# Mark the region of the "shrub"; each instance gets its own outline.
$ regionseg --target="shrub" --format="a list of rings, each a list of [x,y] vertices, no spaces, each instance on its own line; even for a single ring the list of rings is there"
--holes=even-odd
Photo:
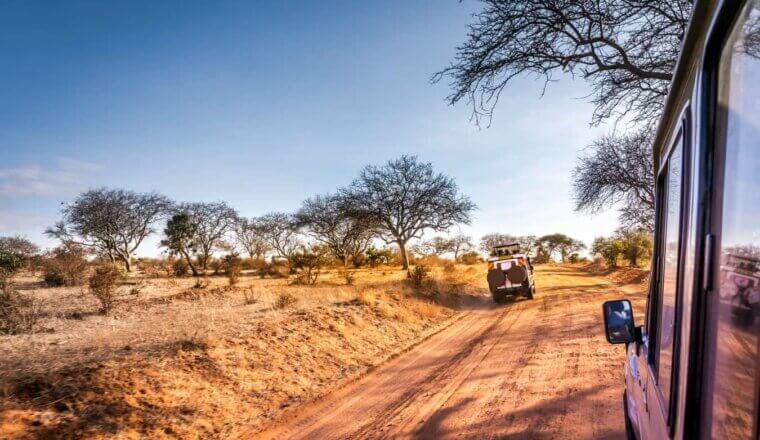
[[[25,256],[19,253],[0,251],[0,282],[13,276],[27,264],[27,260]]]
[[[373,292],[364,290],[358,293],[356,299],[362,304],[366,306],[371,306],[375,305],[376,301],[376,296]]]
[[[261,293],[257,291],[252,287],[243,292],[244,298],[244,303],[245,305],[249,305],[254,304],[259,302],[261,295]]]
[[[223,260],[225,270],[230,286],[236,285],[241,274],[242,270],[242,262],[236,253],[232,253],[225,256]]]
[[[189,266],[184,259],[178,259],[171,264],[172,274],[176,277],[184,277],[188,275],[189,271]]]
[[[477,252],[472,251],[466,252],[461,255],[459,259],[461,263],[468,265],[474,265],[482,262],[481,256]]]
[[[225,267],[224,263],[221,259],[213,258],[209,258],[208,265],[209,268],[213,270],[213,275],[217,275],[221,274]]]
[[[311,285],[315,284],[326,262],[324,254],[321,249],[315,247],[301,251],[293,255],[290,259],[291,270],[294,270],[296,273],[292,281],[293,284],[302,284]]]
[[[81,285],[85,282],[88,265],[86,258],[86,252],[82,247],[73,245],[57,247],[45,257],[43,264],[43,278],[47,285],[54,286],[76,286]]]
[[[29,333],[33,332],[39,316],[39,308],[36,302],[30,297],[22,295],[16,291],[9,282],[0,287],[0,333],[10,334]]]
[[[620,239],[599,237],[595,239],[592,245],[592,253],[601,255],[606,261],[608,266],[615,267],[617,266],[617,260],[622,253],[624,248],[623,242]]]
[[[346,268],[340,268],[339,270],[339,274],[345,281],[347,285],[353,285],[355,280],[356,273]]]
[[[275,309],[285,309],[291,307],[296,304],[298,300],[297,297],[290,293],[284,292],[279,295],[274,305]]]
[[[455,271],[456,269],[456,265],[453,261],[449,260],[445,260],[444,262],[443,260],[442,268],[445,273],[451,273]]]
[[[641,259],[647,259],[651,256],[653,245],[653,241],[651,235],[645,232],[636,230],[623,230],[618,232],[618,238],[622,243],[622,253],[629,262],[630,266],[638,266]]]
[[[378,249],[372,246],[368,248],[365,252],[366,261],[371,267],[375,267],[379,264],[388,264],[393,260],[394,256],[394,252],[390,249],[385,248],[383,249]]]
[[[147,278],[161,278],[166,272],[164,266],[166,261],[158,259],[150,259],[146,258],[138,260],[139,267]]]
[[[97,267],[92,275],[89,279],[89,283],[90,293],[97,298],[101,305],[100,313],[107,315],[112,309],[116,294],[118,282],[125,277],[120,268],[113,264],[105,264]]]
[[[416,265],[431,266],[442,266],[447,261],[442,258],[436,255],[426,255],[419,258],[414,259]]]
[[[429,279],[430,270],[427,266],[421,265],[417,265],[409,274],[409,280],[412,285],[416,288],[420,288],[424,286]]]

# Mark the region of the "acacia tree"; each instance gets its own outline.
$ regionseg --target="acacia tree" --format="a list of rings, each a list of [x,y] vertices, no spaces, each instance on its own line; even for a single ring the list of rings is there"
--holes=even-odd
[[[556,252],[559,253],[562,262],[566,262],[569,255],[586,247],[582,241],[574,239],[564,234],[556,233],[545,235],[537,239],[538,243],[540,247],[540,251],[547,260]]]
[[[637,267],[641,259],[645,259],[650,257],[653,249],[653,240],[651,234],[646,231],[631,229],[621,229],[616,232],[615,236],[622,244],[622,253],[629,262],[630,266]]]
[[[591,100],[595,108],[590,120],[596,125],[611,117],[624,118],[645,130],[652,128],[661,113],[693,5],[693,0],[676,0],[664,2],[637,0],[483,0],[484,8],[474,16],[474,23],[470,24],[467,40],[459,47],[453,63],[432,77],[435,82],[448,78],[453,92],[446,99],[451,104],[466,100],[472,108],[472,117],[477,125],[484,116],[489,120],[502,92],[515,77],[534,75],[545,79],[545,86],[560,74],[581,75],[592,87]],[[616,205],[613,200],[628,202],[621,210],[621,220],[628,226],[651,228],[654,218],[644,193],[652,191],[653,181],[626,182],[621,190],[621,177],[606,173],[609,183],[592,172],[574,174],[576,185],[577,210],[593,212]],[[637,145],[638,151],[632,151],[626,137],[608,136],[597,142],[607,144],[605,150],[579,159],[579,168],[586,169],[590,163],[608,164],[609,152],[619,149],[621,155],[649,155],[651,138]],[[625,162],[613,171],[638,176],[647,163]]]
[[[517,237],[508,234],[498,233],[490,233],[481,237],[480,242],[480,247],[483,252],[489,253],[493,247],[501,245],[516,243],[518,242]]]
[[[480,246],[482,251],[488,253],[495,246],[516,243],[520,246],[521,251],[529,255],[533,254],[538,244],[538,239],[535,235],[516,236],[499,233],[490,233],[481,237]]]
[[[490,117],[503,89],[516,77],[534,75],[545,78],[546,84],[562,73],[581,75],[593,89],[592,102],[596,107],[592,117],[592,123],[598,123],[610,117],[630,114],[633,120],[649,123],[657,118],[661,112],[693,4],[693,0],[676,0],[665,2],[641,0],[483,0],[484,9],[474,15],[474,23],[470,24],[467,41],[459,46],[453,64],[432,76],[435,83],[447,77],[453,90],[446,100],[452,105],[464,99],[472,106],[472,115],[477,124],[482,117]]]
[[[431,163],[420,162],[417,157],[404,155],[381,166],[366,166],[348,188],[341,189],[340,193],[346,212],[359,219],[364,219],[378,225],[380,238],[387,243],[396,243],[399,247],[404,271],[409,269],[409,262],[406,246],[409,240],[420,237],[425,230],[444,231],[457,224],[469,224],[471,211],[477,207],[470,199],[459,192],[458,187],[453,179],[441,173],[435,173]]]
[[[281,212],[273,212],[260,217],[261,225],[267,240],[272,249],[274,249],[278,256],[291,260],[292,258],[302,245],[301,241],[299,238],[298,226],[293,216],[289,214]]]
[[[236,240],[248,254],[250,258],[261,259],[271,248],[266,238],[266,231],[264,223],[261,218],[253,217],[249,219],[244,217],[241,217],[236,220],[234,228],[234,234]]]
[[[626,227],[641,228],[651,232],[654,227],[654,167],[652,151],[653,133],[648,129],[642,129],[632,133],[616,137],[605,136],[592,143],[590,154],[580,157],[572,175],[574,195],[576,210],[597,213],[606,208],[622,202],[620,220]]]
[[[337,195],[318,196],[305,200],[300,210],[295,214],[294,218],[297,226],[306,228],[309,234],[328,248],[335,258],[342,260],[345,267],[350,261],[362,254],[366,250],[376,234],[376,227],[369,218],[363,218],[352,216],[344,210],[342,202]]]
[[[197,257],[201,268],[206,271],[209,260],[214,251],[218,250],[224,243],[224,239],[228,232],[232,230],[238,217],[237,212],[224,202],[215,202],[211,203],[185,203],[178,208],[178,212],[187,214],[194,230],[193,242],[197,250]]]
[[[454,242],[452,238],[440,236],[436,236],[428,240],[425,240],[422,244],[422,248],[427,250],[426,254],[427,253],[431,253],[437,256],[441,256],[444,254],[454,251]]]
[[[166,248],[171,254],[180,256],[185,259],[194,276],[198,276],[199,272],[194,262],[194,256],[197,251],[196,234],[196,227],[189,214],[185,212],[180,212],[173,215],[168,221],[164,231],[165,238],[161,241],[161,245]]]
[[[464,234],[460,233],[450,238],[451,244],[451,251],[453,254],[455,260],[459,259],[460,254],[470,251],[473,247],[472,238]]]
[[[128,272],[132,270],[132,255],[146,237],[154,232],[152,225],[166,214],[173,204],[169,199],[157,193],[137,193],[130,190],[101,188],[84,192],[62,210],[63,219],[45,231],[46,235],[61,240],[65,245],[76,244],[100,250],[113,261],[119,260],[123,262]]]
[[[37,245],[26,238],[21,236],[4,236],[0,238],[0,253],[15,254],[27,259],[39,254],[40,249]]]

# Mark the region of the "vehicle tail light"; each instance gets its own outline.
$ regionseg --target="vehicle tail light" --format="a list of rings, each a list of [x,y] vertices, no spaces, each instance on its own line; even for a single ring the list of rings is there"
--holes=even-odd
[[[488,270],[496,269],[495,268],[495,264],[492,262],[488,262]]]

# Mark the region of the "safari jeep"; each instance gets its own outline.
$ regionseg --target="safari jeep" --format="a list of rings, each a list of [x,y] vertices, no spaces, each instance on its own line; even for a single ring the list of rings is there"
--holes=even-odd
[[[504,303],[509,296],[521,296],[532,300],[535,289],[532,265],[528,256],[520,252],[518,244],[508,244],[493,247],[488,260],[488,269],[487,280],[495,303]]]
[[[651,277],[645,313],[635,310],[627,299],[603,303],[603,312],[607,341],[626,346],[626,357],[621,369],[621,396],[627,438],[645,439],[758,439],[760,430],[760,1],[697,0],[653,144],[656,177],[655,226]],[[644,321],[638,326],[633,317],[642,313]]]

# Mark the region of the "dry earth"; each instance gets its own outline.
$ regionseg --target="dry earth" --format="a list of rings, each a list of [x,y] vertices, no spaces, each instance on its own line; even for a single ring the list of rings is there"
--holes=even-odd
[[[622,411],[622,377],[623,349],[605,344],[601,323],[601,302],[625,295],[632,299],[637,312],[644,310],[641,284],[622,286],[570,266],[544,266],[537,269],[537,295],[533,301],[519,301],[501,307],[491,306],[466,312],[450,327],[356,382],[311,405],[295,409],[277,425],[258,435],[264,438],[353,438],[611,438],[625,438]]]
[[[435,302],[414,292],[397,269],[360,270],[356,284],[348,287],[337,273],[328,273],[316,287],[290,286],[283,280],[243,277],[241,285],[230,289],[223,278],[212,278],[210,287],[193,289],[193,280],[131,280],[111,317],[98,316],[96,303],[77,289],[46,289],[33,279],[18,280],[23,291],[44,301],[42,334],[0,337],[0,438],[309,438],[450,437],[613,438],[622,435],[620,400],[623,351],[604,342],[600,317],[601,301],[621,296],[621,289],[643,311],[641,284],[618,287],[620,282],[641,282],[636,277],[607,272],[595,275],[570,266],[545,266],[537,268],[537,299],[496,306],[490,303],[481,266],[459,266],[453,270],[435,269],[435,283],[425,289],[439,292]],[[300,298],[297,304],[284,309],[273,307],[280,295],[288,293]]]
[[[480,266],[461,266],[446,272],[436,267],[434,281],[425,289],[439,291],[437,303],[411,289],[399,267],[357,270],[355,285],[346,285],[346,280],[335,270],[323,275],[316,286],[293,286],[285,279],[261,279],[250,275],[242,277],[239,286],[229,287],[224,277],[209,277],[207,287],[195,289],[193,279],[148,279],[130,276],[110,316],[99,316],[97,301],[79,288],[46,288],[34,277],[16,279],[18,289],[42,303],[40,333],[0,337],[0,438],[227,438],[243,429],[264,425],[288,407],[319,396],[401,352],[444,326],[455,317],[454,307],[466,307],[480,292],[473,280],[480,278]],[[298,302],[282,309],[275,306],[282,295],[292,295]]]

